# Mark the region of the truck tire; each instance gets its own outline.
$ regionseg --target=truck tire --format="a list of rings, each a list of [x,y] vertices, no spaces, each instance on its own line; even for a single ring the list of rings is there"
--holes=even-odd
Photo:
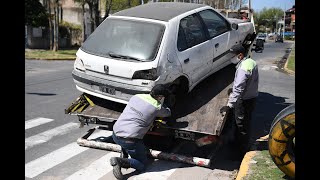
[[[268,145],[269,149],[269,153],[273,161],[281,171],[291,178],[295,178],[295,104],[294,104],[282,110],[275,118],[272,123],[269,135]]]

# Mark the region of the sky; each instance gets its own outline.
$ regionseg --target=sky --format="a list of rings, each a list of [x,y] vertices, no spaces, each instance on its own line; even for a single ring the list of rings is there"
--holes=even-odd
[[[274,8],[279,8],[287,10],[291,8],[292,8],[293,5],[295,5],[295,0],[251,0],[251,3],[252,7],[255,11],[259,11],[263,9],[264,7],[269,8],[276,7]]]

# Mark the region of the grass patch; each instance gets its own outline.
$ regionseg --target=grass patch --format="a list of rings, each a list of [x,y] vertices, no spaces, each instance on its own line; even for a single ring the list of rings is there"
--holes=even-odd
[[[36,59],[53,60],[75,60],[76,56],[75,53],[76,55],[77,50],[73,49],[75,50],[59,50],[56,52],[51,51],[53,50],[29,50],[25,51],[25,59]]]
[[[288,61],[287,68],[290,70],[295,71],[295,48],[293,48],[290,54]]]
[[[284,177],[286,177],[284,173],[275,165],[270,156],[268,150],[264,150],[262,151],[258,151],[256,155],[253,158],[253,160],[257,161],[257,163],[251,163],[249,173],[245,179],[248,180],[280,180],[287,179]]]

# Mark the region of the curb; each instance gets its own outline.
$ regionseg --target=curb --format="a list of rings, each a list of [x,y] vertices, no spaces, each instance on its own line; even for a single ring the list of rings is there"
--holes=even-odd
[[[256,151],[250,151],[246,153],[241,163],[240,168],[237,174],[236,180],[242,180],[247,174],[249,170],[249,165],[252,158],[256,155]]]
[[[66,60],[68,61],[71,60],[69,61],[74,60],[77,58],[71,58],[57,59],[49,59],[35,58],[25,58],[25,60],[39,60],[54,61],[62,61]]]
[[[247,175],[250,168],[250,164],[252,159],[257,153],[257,148],[261,142],[267,142],[269,138],[269,134],[268,134],[264,136],[259,138],[260,139],[256,139],[255,143],[249,148],[253,150],[247,152],[242,160],[239,170],[236,176],[237,176],[235,180],[241,180]]]
[[[290,51],[290,53],[287,60],[286,61],[285,66],[284,64],[284,69],[287,73],[291,75],[295,75],[295,71],[293,71],[287,68],[288,61],[290,57],[291,53]],[[291,45],[291,47],[292,49],[295,45],[295,43]]]

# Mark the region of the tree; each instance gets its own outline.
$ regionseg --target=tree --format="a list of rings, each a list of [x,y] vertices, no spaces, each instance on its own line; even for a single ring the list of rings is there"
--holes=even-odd
[[[283,17],[284,11],[280,8],[264,8],[258,13],[257,13],[255,21],[258,25],[262,25],[269,28],[274,29],[277,22],[279,20]]]
[[[83,16],[82,23],[82,37],[83,43],[86,39],[86,31],[85,16],[85,7],[86,1],[84,0],[73,0],[76,2],[80,4],[82,9],[82,18]]]
[[[49,24],[48,17],[49,16],[47,12],[45,7],[38,1],[40,0],[25,0],[25,25],[29,25],[35,27],[48,27]]]
[[[89,6],[89,10],[90,22],[91,26],[90,27],[92,33],[100,23],[100,17],[99,4],[99,0],[73,0],[78,3],[82,6],[83,22],[83,41],[86,38],[84,33],[85,31],[85,19],[84,14],[85,10],[84,8],[86,4]]]
[[[54,0],[53,6],[54,10],[54,19],[53,24],[54,34],[53,45],[53,49],[51,50],[56,51],[59,49],[59,0]]]

